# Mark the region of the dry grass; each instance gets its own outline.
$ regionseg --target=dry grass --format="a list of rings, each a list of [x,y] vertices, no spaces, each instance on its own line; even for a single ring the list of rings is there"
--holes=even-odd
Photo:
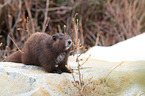
[[[60,1],[54,0],[1,0],[0,3],[1,3],[0,10],[0,40],[3,44],[0,48],[4,50],[7,46],[12,49],[16,49],[15,45],[14,45],[8,37],[9,34],[12,38],[20,48],[22,48],[25,41],[27,40],[28,36],[27,31],[29,31],[30,35],[36,31],[40,31],[45,32],[51,34],[59,32],[64,32],[64,31],[72,36],[72,37],[75,42],[75,36],[73,30],[74,23],[78,19],[79,20],[78,25],[79,26],[78,35],[80,42],[84,47],[84,48],[88,48],[91,46],[98,45],[102,45],[106,46],[114,44],[118,42],[134,36],[141,33],[145,31],[144,17],[145,17],[144,7],[145,1],[143,0],[137,1],[139,0],[134,0],[130,1],[126,0],[103,0],[105,1],[99,0],[64,0]],[[76,20],[72,22],[72,20],[75,16],[76,12],[77,13]]]
[[[80,96],[89,96],[87,95],[92,96],[112,96],[124,94],[125,93],[121,92],[122,90],[123,89],[128,87],[129,85],[130,80],[131,82],[131,78],[130,74],[126,75],[127,74],[122,75],[120,79],[120,77],[115,78],[111,76],[110,76],[113,71],[124,63],[124,61],[117,65],[109,72],[104,77],[99,79],[98,77],[96,81],[93,76],[91,78],[87,78],[87,80],[83,78],[84,74],[82,74],[81,69],[83,69],[83,66],[82,65],[86,63],[87,60],[88,62],[89,56],[86,60],[82,60],[85,62],[81,63],[79,63],[83,61],[79,58],[79,55],[77,55],[76,60],[77,68],[74,74],[73,70],[72,72],[72,76],[74,81],[73,80],[73,85],[78,89],[79,95]],[[100,73],[95,73],[98,74]],[[73,75],[76,74],[78,75]],[[70,69],[72,70],[74,69]],[[121,93],[119,93],[120,91]]]
[[[91,55],[87,58],[85,59],[87,60],[83,60],[79,58],[81,56],[80,51],[83,47],[81,43],[80,44],[80,39],[78,38],[79,34],[78,36],[78,30],[80,29],[79,24],[78,18],[75,23],[75,19],[78,14],[77,13],[73,19],[73,23],[74,27],[73,31],[75,35],[74,50],[75,55],[76,53],[76,61],[77,67],[77,71],[74,73],[73,68],[72,70],[69,66],[69,68],[71,71],[71,72],[73,79],[73,84],[78,90],[80,96],[85,96],[89,95],[90,96],[95,96],[93,95],[98,96],[102,95],[104,96],[108,95],[109,96],[117,94],[115,93],[122,89],[122,87],[128,86],[127,85],[127,84],[129,80],[125,79],[127,80],[122,80],[120,81],[124,81],[117,85],[113,83],[115,83],[115,81],[113,79],[109,80],[110,78],[108,79],[109,76],[113,71],[124,63],[124,61],[119,64],[112,69],[105,77],[97,81],[96,80],[92,80],[93,79],[93,75],[90,79],[89,77],[88,80],[84,80],[84,76],[81,72],[81,69],[83,69],[83,65],[88,61]],[[74,74],[77,74],[77,76],[75,75]],[[94,83],[95,81],[97,82],[95,83]]]

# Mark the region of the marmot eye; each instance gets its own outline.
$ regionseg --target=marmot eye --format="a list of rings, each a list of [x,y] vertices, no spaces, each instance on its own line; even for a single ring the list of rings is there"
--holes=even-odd
[[[64,38],[59,38],[59,40],[62,40]]]
[[[56,41],[56,37],[54,36],[52,36],[52,38],[55,42]]]

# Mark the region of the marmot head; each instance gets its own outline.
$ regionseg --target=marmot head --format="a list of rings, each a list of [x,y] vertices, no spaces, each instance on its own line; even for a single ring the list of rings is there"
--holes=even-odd
[[[52,36],[52,46],[57,52],[68,51],[72,45],[72,41],[70,37],[70,36],[67,35],[62,33],[57,33],[53,35]]]

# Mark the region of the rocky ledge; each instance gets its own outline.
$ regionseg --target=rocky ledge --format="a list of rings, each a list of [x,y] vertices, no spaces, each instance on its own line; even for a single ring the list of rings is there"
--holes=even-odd
[[[68,62],[72,69],[74,69],[74,79],[71,74],[67,73],[58,74],[50,73],[46,73],[43,69],[39,67],[20,64],[9,62],[0,62],[0,95],[3,96],[78,96],[79,94],[78,88],[73,84],[75,78],[76,83],[78,80],[77,64],[74,57],[70,57]],[[83,76],[83,83],[86,84],[84,88],[85,94],[88,96],[123,96],[121,95],[128,96],[145,96],[145,61],[131,61],[127,62],[127,61],[122,63],[120,62],[110,62],[102,61],[91,59],[90,59],[82,66],[81,73]]]

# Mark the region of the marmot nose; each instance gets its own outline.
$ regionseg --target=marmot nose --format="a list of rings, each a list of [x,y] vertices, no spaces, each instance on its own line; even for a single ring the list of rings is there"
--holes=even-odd
[[[71,41],[68,41],[69,46],[71,43]]]
[[[67,41],[66,39],[65,45],[67,51],[70,47],[71,47],[73,42],[71,41],[73,40],[69,39]]]

